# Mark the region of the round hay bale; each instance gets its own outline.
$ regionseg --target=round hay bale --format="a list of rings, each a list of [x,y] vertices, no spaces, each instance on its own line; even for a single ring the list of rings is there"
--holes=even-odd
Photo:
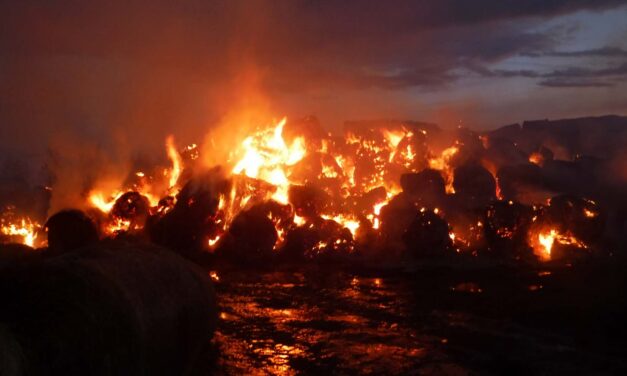
[[[5,268],[0,276],[0,297],[4,305],[0,315],[0,343],[10,344],[12,350],[4,354],[4,363],[18,365],[13,367],[34,375],[111,375],[122,374],[143,375],[166,374],[184,374],[194,367],[213,334],[217,320],[217,307],[209,275],[172,253],[155,247],[139,247],[126,244],[107,242],[63,254]]]
[[[89,217],[87,217],[82,211],[71,209],[73,210],[63,210],[51,216],[44,225],[45,230],[47,231],[49,252],[55,254],[61,253],[83,247],[98,240],[99,236],[97,228]]]

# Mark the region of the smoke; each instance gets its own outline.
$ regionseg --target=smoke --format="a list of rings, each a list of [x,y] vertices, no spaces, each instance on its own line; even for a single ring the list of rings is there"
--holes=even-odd
[[[90,143],[71,134],[63,134],[56,137],[51,140],[48,164],[52,180],[52,193],[48,215],[63,209],[74,208],[84,209],[87,204],[86,197],[90,190],[97,189],[106,192],[114,192],[122,186],[131,168],[129,150],[121,142],[112,147],[104,148],[99,145]],[[115,150],[112,154],[111,149]]]

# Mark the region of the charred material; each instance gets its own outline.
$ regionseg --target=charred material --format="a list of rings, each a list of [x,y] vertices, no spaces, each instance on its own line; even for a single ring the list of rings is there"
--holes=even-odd
[[[418,258],[426,256],[434,256],[441,255],[452,246],[451,240],[449,236],[450,230],[448,223],[446,221],[431,210],[422,210],[413,219],[403,236],[403,240],[408,252]]]
[[[445,182],[439,171],[432,169],[425,169],[418,173],[413,173],[403,174],[400,179],[400,183],[404,193],[405,193],[415,202],[420,206],[435,207],[442,205],[446,194],[445,187]]]
[[[486,237],[490,248],[493,253],[502,257],[518,257],[522,255],[528,256],[527,247],[527,236],[529,228],[533,220],[533,208],[514,201],[498,201],[488,206],[485,214],[484,225]]]

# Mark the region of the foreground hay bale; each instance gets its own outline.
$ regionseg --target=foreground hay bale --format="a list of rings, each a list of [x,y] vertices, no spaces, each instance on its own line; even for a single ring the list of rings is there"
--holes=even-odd
[[[86,246],[97,241],[99,237],[98,231],[92,220],[79,210],[72,209],[58,212],[50,217],[44,226],[47,232],[48,242],[48,252],[51,254],[58,254]]]
[[[0,364],[5,365],[15,374],[52,375],[132,375],[185,374],[194,369],[215,328],[217,317],[215,297],[209,278],[202,271],[170,252],[154,247],[141,247],[109,242],[50,257],[44,257],[6,267],[0,272],[0,295],[3,305],[0,315]]]

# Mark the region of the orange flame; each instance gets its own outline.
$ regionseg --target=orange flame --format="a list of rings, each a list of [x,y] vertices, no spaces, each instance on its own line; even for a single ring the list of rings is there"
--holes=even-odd
[[[232,171],[235,174],[243,174],[249,177],[263,180],[275,186],[277,191],[271,197],[280,203],[287,204],[288,200],[287,194],[289,186],[289,167],[294,165],[302,159],[306,154],[303,137],[296,138],[288,147],[282,136],[283,128],[287,122],[285,117],[273,128],[262,130],[246,138],[242,143],[240,151],[243,156],[235,165]]]
[[[5,223],[3,222],[0,226],[0,232],[7,236],[14,236],[20,238],[20,243],[32,247],[34,247],[37,236],[37,230],[42,227],[38,223],[34,222],[27,218],[23,218],[14,223]]]
[[[450,194],[455,193],[453,185],[453,170],[450,164],[450,160],[458,153],[459,149],[457,145],[455,145],[450,147],[443,150],[440,156],[429,159],[429,167],[433,169],[438,170],[442,172],[444,176],[446,184],[446,192]]]
[[[176,148],[174,144],[174,139],[171,135],[166,138],[166,148],[168,157],[172,163],[172,167],[169,171],[169,183],[168,188],[172,189],[177,183],[181,173],[183,164],[182,159]]]

